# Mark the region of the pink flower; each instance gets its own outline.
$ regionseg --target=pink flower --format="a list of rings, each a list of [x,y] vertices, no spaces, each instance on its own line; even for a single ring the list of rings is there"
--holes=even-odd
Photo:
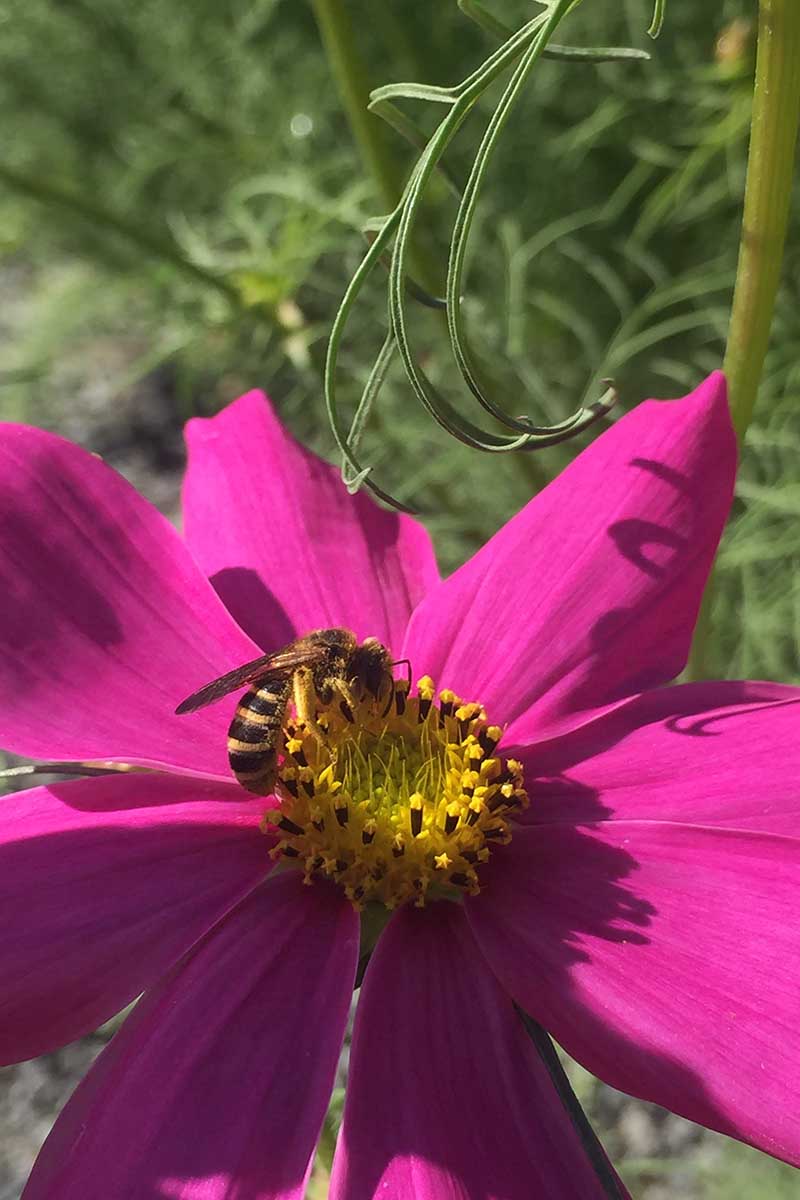
[[[237,698],[176,718],[176,703],[223,672],[314,629],[341,625],[380,640],[442,686],[481,703],[524,768],[530,806],[479,873],[480,892],[460,903],[400,907],[381,936],[362,987],[331,1194],[334,1200],[600,1198],[598,1185],[512,1006],[512,997],[582,1063],[610,1083],[798,1164],[800,1140],[796,1077],[800,1059],[800,841],[800,691],[774,684],[714,683],[664,688],[684,665],[700,597],[731,500],[736,453],[720,374],[679,402],[643,404],[602,436],[459,571],[440,583],[427,536],[419,525],[347,494],[334,471],[289,439],[259,393],[247,394],[212,420],[190,422],[184,539],[104,463],[50,434],[7,424],[0,435],[2,475],[0,672],[3,742],[12,752],[43,759],[123,761],[156,769],[35,788],[4,799],[0,832],[0,1043],[6,1063],[43,1053],[93,1029],[143,991],[144,996],[66,1107],[34,1169],[25,1200],[220,1200],[300,1197],[333,1083],[359,955],[359,917],[337,885],[271,869],[261,800],[231,782],[225,734]]]

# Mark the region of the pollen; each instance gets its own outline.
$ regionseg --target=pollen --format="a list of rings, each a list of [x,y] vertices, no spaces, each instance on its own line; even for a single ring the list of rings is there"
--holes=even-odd
[[[284,751],[275,787],[281,807],[265,814],[263,829],[277,838],[271,855],[303,870],[306,883],[325,877],[340,885],[357,910],[374,901],[391,910],[410,902],[421,908],[430,900],[475,895],[480,891],[480,869],[496,846],[511,841],[513,819],[528,805],[520,762],[495,753],[503,731],[489,722],[481,704],[464,702],[449,689],[436,693],[433,681],[426,675],[411,694],[407,681],[395,681],[390,695],[334,696],[328,704],[319,703],[313,721],[289,716],[285,728]]]

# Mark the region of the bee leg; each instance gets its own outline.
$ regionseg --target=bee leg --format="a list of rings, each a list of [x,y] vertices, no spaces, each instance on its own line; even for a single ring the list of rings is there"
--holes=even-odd
[[[327,682],[334,691],[338,692],[341,698],[340,709],[347,720],[354,721],[354,715],[357,709],[358,701],[356,696],[348,682],[340,677],[331,677]]]
[[[325,732],[316,720],[316,692],[312,670],[308,667],[300,667],[295,672],[293,678],[293,696],[297,717],[320,743],[324,743],[326,737]]]
[[[394,702],[395,692],[395,681],[390,671],[386,671],[383,676],[376,698],[379,701],[384,693],[386,697],[386,703],[381,715],[384,719],[391,709]]]

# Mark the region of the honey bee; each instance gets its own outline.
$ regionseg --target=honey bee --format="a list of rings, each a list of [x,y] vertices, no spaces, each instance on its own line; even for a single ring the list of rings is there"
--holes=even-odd
[[[238,782],[249,791],[259,795],[269,795],[274,786],[278,767],[279,740],[290,698],[294,699],[298,719],[319,736],[323,736],[316,721],[316,699],[327,706],[338,693],[343,714],[350,719],[357,700],[367,692],[378,700],[386,694],[390,706],[394,695],[393,664],[389,652],[377,639],[370,637],[359,644],[351,631],[340,627],[311,632],[274,653],[265,655],[241,666],[213,681],[188,697],[176,709],[176,715],[192,712],[215,702],[245,684],[251,685],[238,704],[228,731],[227,745],[230,767]]]

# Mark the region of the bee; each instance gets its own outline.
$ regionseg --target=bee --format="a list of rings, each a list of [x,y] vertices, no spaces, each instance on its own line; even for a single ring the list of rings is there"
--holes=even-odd
[[[251,685],[238,704],[228,731],[227,745],[230,767],[238,782],[249,791],[259,795],[269,795],[273,789],[277,773],[280,736],[290,698],[294,698],[298,718],[319,737],[324,736],[316,721],[316,699],[326,706],[339,694],[341,711],[350,721],[357,700],[367,692],[377,699],[388,696],[387,712],[394,695],[393,664],[388,649],[372,636],[359,644],[351,631],[341,628],[314,631],[279,650],[251,661],[216,679],[188,697],[176,709],[177,716],[195,711],[217,701],[245,684]]]

